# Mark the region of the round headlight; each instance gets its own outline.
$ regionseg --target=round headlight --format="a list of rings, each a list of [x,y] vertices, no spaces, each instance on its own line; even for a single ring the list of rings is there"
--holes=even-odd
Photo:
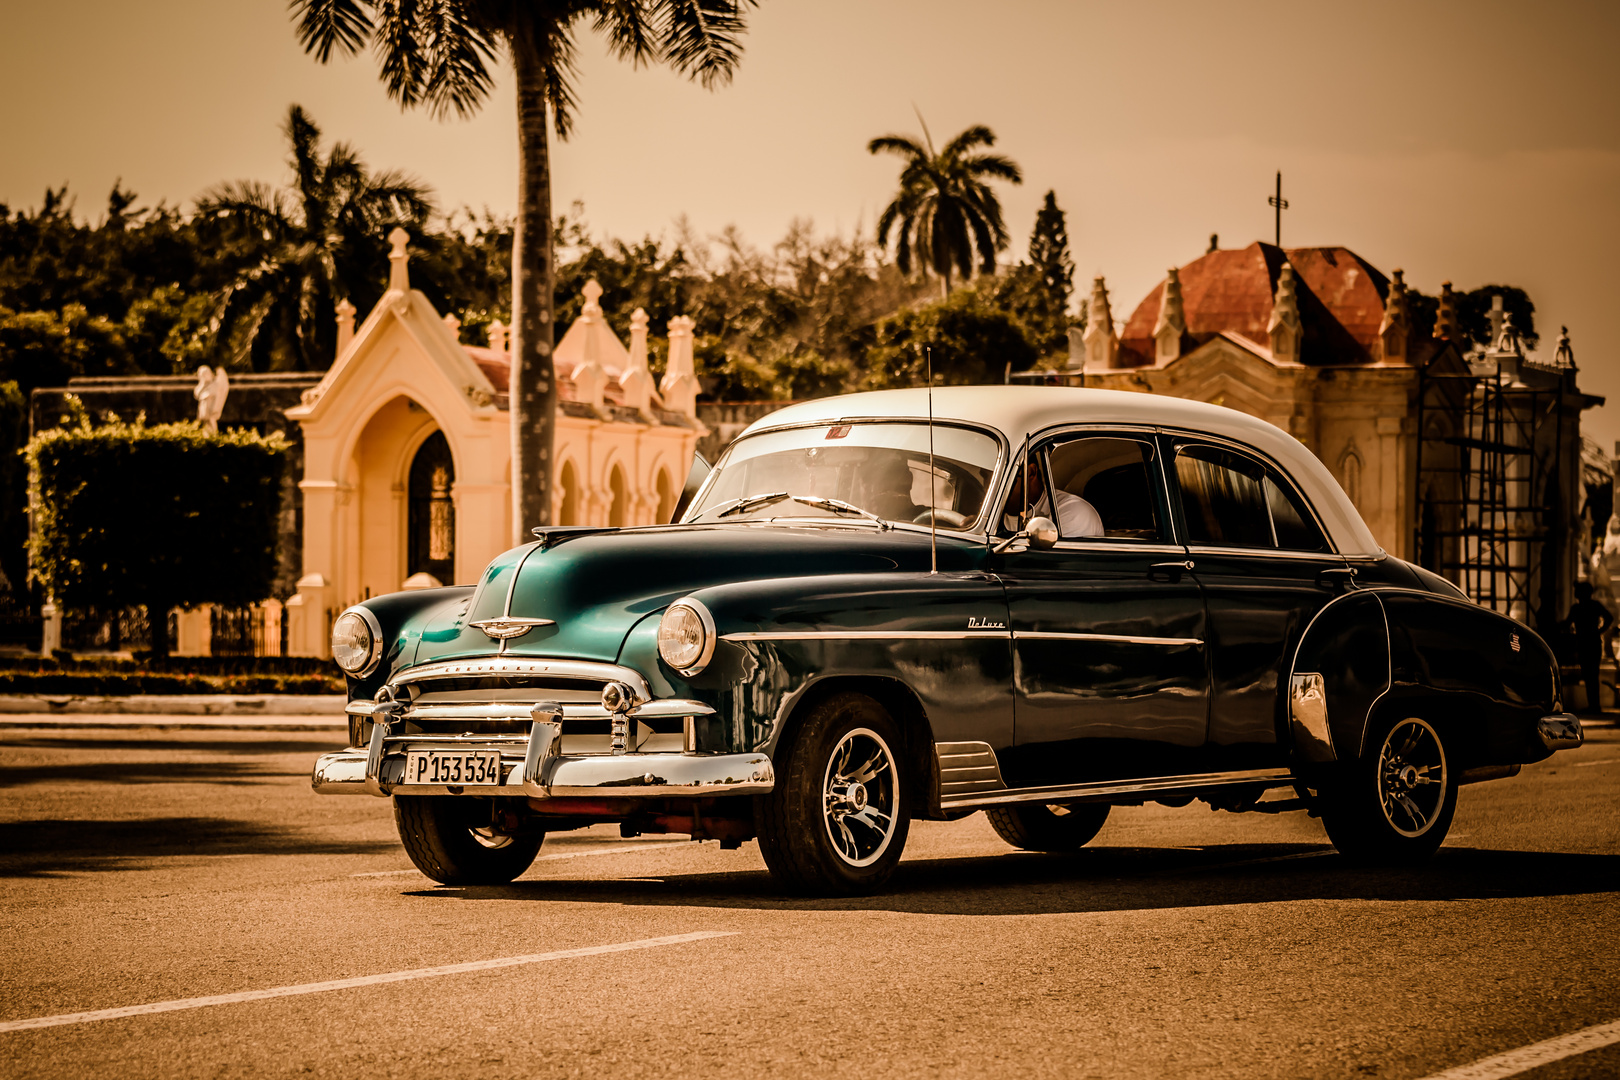
[[[331,647],[333,659],[347,674],[357,676],[367,673],[374,667],[379,646],[378,635],[369,621],[357,611],[348,611],[339,616],[333,625]]]
[[[713,620],[705,606],[693,599],[685,599],[676,602],[667,609],[660,623],[658,633],[658,647],[661,658],[671,667],[688,676],[697,674],[707,665],[712,656],[715,645],[715,630]]]

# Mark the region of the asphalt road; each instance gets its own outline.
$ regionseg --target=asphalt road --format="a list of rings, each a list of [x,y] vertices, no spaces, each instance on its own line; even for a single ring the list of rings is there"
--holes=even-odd
[[[1588,744],[1507,780],[1465,788],[1450,840],[1430,865],[1410,871],[1345,867],[1307,815],[1228,815],[1202,807],[1118,809],[1092,847],[1073,858],[1012,853],[982,817],[914,826],[903,867],[885,896],[813,902],[778,895],[753,844],[738,851],[665,839],[620,840],[612,827],[549,837],[534,869],[508,888],[440,888],[408,867],[384,800],[318,797],[308,790],[309,765],[338,735],[266,731],[0,730],[0,1077],[112,1076],[679,1077],[1423,1077],[1620,1017],[1620,731],[1592,729]],[[338,980],[363,979],[345,988],[12,1031],[5,1022]],[[1532,1080],[1620,1075],[1620,1042],[1521,1073]],[[363,977],[539,954],[523,963],[391,981]]]

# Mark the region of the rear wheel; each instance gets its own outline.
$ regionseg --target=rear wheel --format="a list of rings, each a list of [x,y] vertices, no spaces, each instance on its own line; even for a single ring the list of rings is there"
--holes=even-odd
[[[1332,842],[1345,855],[1362,861],[1384,863],[1409,863],[1424,860],[1439,848],[1449,829],[1456,807],[1457,785],[1442,738],[1434,726],[1422,718],[1405,718],[1375,730],[1367,755],[1349,765],[1337,783],[1324,792],[1323,821]]]
[[[898,727],[883,707],[866,695],[843,692],[812,707],[787,754],[786,767],[779,770],[776,789],[755,802],[761,852],[774,877],[791,891],[825,895],[850,895],[873,892],[889,880],[898,862],[910,827],[904,804],[906,777],[899,749],[902,745]]]
[[[447,885],[474,885],[505,884],[520,875],[532,864],[543,842],[544,833],[504,834],[492,829],[492,806],[487,800],[449,796],[394,796],[395,822],[405,850],[416,867],[429,878]]]
[[[1068,805],[1029,803],[989,809],[986,813],[992,827],[1008,843],[1023,850],[1043,852],[1069,852],[1077,850],[1093,839],[1104,825],[1111,809],[1109,805],[1092,803]]]

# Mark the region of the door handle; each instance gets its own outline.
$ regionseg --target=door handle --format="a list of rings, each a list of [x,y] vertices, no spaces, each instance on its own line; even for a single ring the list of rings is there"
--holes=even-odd
[[[1192,559],[1164,562],[1151,564],[1149,571],[1149,579],[1157,579],[1160,574],[1164,574],[1172,583],[1179,581],[1182,573],[1193,570],[1195,565]]]
[[[1329,567],[1319,571],[1317,580],[1319,585],[1330,588],[1341,584],[1346,587],[1353,586],[1358,575],[1358,570],[1353,567]]]

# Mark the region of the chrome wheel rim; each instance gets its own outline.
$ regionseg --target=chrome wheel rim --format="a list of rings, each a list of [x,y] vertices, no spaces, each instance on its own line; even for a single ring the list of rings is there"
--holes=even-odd
[[[1378,759],[1377,779],[1380,804],[1385,819],[1396,832],[1407,837],[1423,836],[1435,824],[1445,803],[1448,776],[1444,749],[1434,728],[1425,721],[1413,717],[1397,724],[1384,739]]]
[[[893,753],[880,735],[868,728],[858,728],[846,733],[831,753],[824,776],[824,824],[829,839],[840,860],[852,867],[865,867],[883,856],[893,839],[898,813],[900,791]]]

